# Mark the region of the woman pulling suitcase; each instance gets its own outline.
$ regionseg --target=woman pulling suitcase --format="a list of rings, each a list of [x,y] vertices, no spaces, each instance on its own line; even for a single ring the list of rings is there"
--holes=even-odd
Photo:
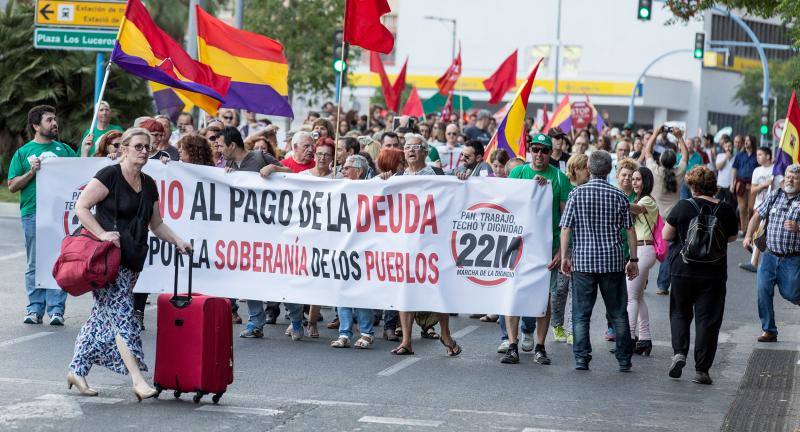
[[[148,228],[157,237],[174,245],[183,254],[192,246],[172,231],[163,221],[158,208],[158,191],[155,180],[140,171],[147,162],[151,147],[151,137],[147,129],[133,128],[123,134],[120,150],[123,157],[121,163],[101,169],[87,185],[76,204],[76,214],[83,227],[103,241],[109,241],[121,248],[121,262],[117,279],[105,287],[93,291],[94,305],[76,340],[74,355],[67,378],[69,388],[76,386],[82,395],[97,396],[97,392],[88,385],[86,378],[92,366],[97,364],[124,375],[131,374],[134,393],[139,401],[155,396],[157,391],[146,382],[140,371],[147,371],[140,336],[141,329],[133,314],[133,288],[143,267],[147,252]],[[89,210],[96,206],[96,216]]]

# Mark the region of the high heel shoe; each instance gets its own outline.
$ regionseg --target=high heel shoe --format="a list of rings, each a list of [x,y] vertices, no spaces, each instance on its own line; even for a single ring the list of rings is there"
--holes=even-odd
[[[98,392],[90,388],[84,379],[75,375],[75,374],[70,372],[67,377],[68,389],[71,389],[74,385],[78,389],[80,394],[86,396],[97,396]]]
[[[150,398],[153,398],[159,392],[155,389],[149,389],[152,391],[142,392],[138,391],[134,386],[133,391],[138,401],[138,402],[142,402],[142,400]]]
[[[634,353],[645,356],[650,356],[652,349],[652,340],[642,340],[637,342],[635,346]]]

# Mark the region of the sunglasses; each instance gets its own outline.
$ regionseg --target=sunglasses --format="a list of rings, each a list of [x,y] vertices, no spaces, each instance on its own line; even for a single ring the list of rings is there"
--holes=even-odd
[[[530,150],[532,154],[542,153],[543,154],[549,154],[551,151],[551,149],[543,147],[532,147]]]
[[[227,120],[231,120],[234,118],[231,116],[223,116],[223,119]]]
[[[135,151],[137,152],[141,152],[142,150],[146,150],[148,153],[152,148],[153,147],[149,144],[137,144],[132,146]],[[131,145],[127,145],[125,146],[129,146]]]
[[[220,135],[213,135],[207,138],[209,139],[209,140],[213,142],[213,141],[217,141],[220,137]]]

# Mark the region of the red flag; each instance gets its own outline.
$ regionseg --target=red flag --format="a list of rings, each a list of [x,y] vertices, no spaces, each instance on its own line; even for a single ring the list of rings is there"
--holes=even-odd
[[[446,122],[446,123],[450,121],[450,117],[452,110],[452,93],[449,93],[445,104],[442,110],[441,115],[441,121]]]
[[[539,129],[543,129],[549,122],[549,117],[547,108],[547,104],[543,104],[543,110],[541,128]]]
[[[504,95],[516,85],[517,63],[517,58],[518,52],[516,49],[499,67],[490,77],[483,81],[484,87],[490,92],[491,96],[489,103],[493,105],[499,103]]]
[[[454,88],[461,74],[462,68],[461,51],[459,46],[459,52],[448,69],[441,77],[437,79],[436,84],[439,89],[439,93],[443,95],[448,95]]]
[[[346,0],[345,9],[344,40],[352,45],[356,45],[371,51],[375,51],[387,54],[391,53],[394,45],[394,35],[381,23],[381,17],[391,11],[387,0]]]
[[[392,111],[399,112],[399,107],[400,99],[405,87],[407,64],[407,58],[393,85],[387,75],[379,54],[376,52],[370,52],[370,71],[378,74],[381,82],[381,86],[387,108]]]
[[[405,115],[418,118],[424,116],[424,111],[422,103],[420,98],[418,94],[417,87],[413,86],[410,94],[402,111],[402,115]]]

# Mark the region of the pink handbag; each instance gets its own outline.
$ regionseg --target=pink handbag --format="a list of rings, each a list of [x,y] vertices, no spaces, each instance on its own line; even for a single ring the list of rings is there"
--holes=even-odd
[[[668,245],[667,241],[663,239],[662,235],[662,231],[664,226],[664,222],[659,213],[656,221],[654,229],[651,229],[656,257],[659,262],[663,262],[666,258],[668,253]]]

